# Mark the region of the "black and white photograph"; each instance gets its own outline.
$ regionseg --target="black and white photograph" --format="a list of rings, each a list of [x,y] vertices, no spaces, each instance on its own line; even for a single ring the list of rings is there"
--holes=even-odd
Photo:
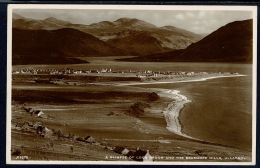
[[[257,6],[238,6],[146,5],[87,5],[9,4],[8,8],[7,65],[7,100],[6,160],[7,164],[113,164],[148,165],[254,165],[256,161],[256,100]]]

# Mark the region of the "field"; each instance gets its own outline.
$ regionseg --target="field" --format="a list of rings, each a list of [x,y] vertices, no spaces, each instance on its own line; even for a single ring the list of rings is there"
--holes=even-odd
[[[68,81],[63,79],[55,83],[47,82],[50,78],[54,81],[53,76],[46,75],[44,76],[18,74],[13,76],[12,87],[12,129],[11,152],[13,160],[58,160],[103,161],[109,160],[114,161],[123,160],[134,161],[131,157],[127,157],[112,149],[118,146],[122,147],[134,152],[138,148],[144,151],[149,150],[155,161],[221,161],[225,162],[236,161],[250,161],[250,151],[246,151],[227,146],[194,140],[176,135],[166,129],[166,122],[162,113],[163,109],[173,100],[160,96],[160,92],[153,89],[130,86],[120,86],[91,84],[86,81],[82,84],[83,81],[70,77]],[[34,114],[30,113],[30,108],[35,110],[42,111],[45,117],[40,117]],[[51,131],[51,133],[36,128],[37,123]],[[86,138],[89,136],[93,138],[91,141]]]

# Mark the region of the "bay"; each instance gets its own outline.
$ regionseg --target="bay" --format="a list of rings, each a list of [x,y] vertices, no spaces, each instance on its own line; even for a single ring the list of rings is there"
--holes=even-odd
[[[182,91],[180,92],[193,102],[184,105],[186,106],[181,110],[179,119],[182,126],[182,131],[186,134],[192,137],[209,142],[216,143],[233,147],[250,150],[252,146],[252,76],[246,76],[244,77],[236,77],[212,79],[200,82],[178,83],[141,86],[143,87],[162,88]]]

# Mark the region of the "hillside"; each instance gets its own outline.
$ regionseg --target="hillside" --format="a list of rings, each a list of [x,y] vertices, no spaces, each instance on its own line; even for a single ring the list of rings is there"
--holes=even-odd
[[[203,36],[184,30],[178,28],[172,29],[166,29],[163,27],[161,28],[147,22],[137,19],[133,18],[121,18],[113,22],[101,22],[90,25],[82,31],[90,33],[94,35],[100,39],[106,42],[110,45],[118,48],[125,51],[129,55],[137,55],[141,56],[145,55],[152,54],[169,51],[185,48],[191,44],[201,39]]]
[[[104,56],[117,55],[121,54],[121,52],[102,41],[93,36],[74,29],[68,28],[61,29],[55,30],[25,30],[13,28],[12,50],[13,60],[13,64],[37,64],[46,63],[50,64],[63,63],[82,63],[86,62],[72,57],[97,56]]]
[[[144,32],[133,32],[132,30],[131,35],[129,35],[124,37],[111,39],[107,41],[107,43],[120,49],[125,51],[129,55],[146,55],[160,52],[169,51],[170,49],[166,47],[162,46],[161,42],[154,37],[149,34],[150,33]]]
[[[138,57],[131,59],[123,59],[129,61],[161,61],[184,62],[237,62],[252,63],[252,58],[253,30],[252,25],[253,27],[253,20],[245,20],[243,21],[236,21],[228,24],[220,28],[207,36],[201,40],[191,45],[185,49],[174,51],[157,54],[150,55],[143,57]]]
[[[54,30],[64,28],[65,26],[64,24],[60,24],[60,22],[52,21],[51,20],[51,19],[39,20],[23,18],[19,18],[17,19],[13,19],[12,25],[14,29],[15,28],[16,28],[28,30],[37,30],[41,29],[48,30]]]
[[[171,51],[185,48],[191,44],[200,40],[203,36],[181,29],[172,26],[158,27],[154,25],[144,21],[138,19],[132,18],[120,18],[114,21],[104,21],[87,25],[79,24],[75,24],[65,21],[60,20],[52,17],[42,20],[38,20],[25,18],[13,19],[13,28],[36,30],[42,29],[47,30],[55,30],[63,28],[73,28],[92,35],[96,37],[105,42],[111,46],[119,49],[124,51],[124,55],[135,55],[140,56],[144,55],[155,54],[161,52]]]

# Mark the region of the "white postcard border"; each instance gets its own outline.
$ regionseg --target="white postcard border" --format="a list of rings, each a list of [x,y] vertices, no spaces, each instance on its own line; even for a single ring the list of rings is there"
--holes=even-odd
[[[90,164],[95,165],[255,165],[256,163],[256,103],[257,75],[257,6],[229,6],[213,5],[209,6],[201,5],[194,5],[190,6],[186,5],[83,5],[61,4],[57,5],[53,4],[10,4],[8,5],[7,46],[7,102],[6,106],[7,108],[6,115],[7,113],[6,124],[6,164],[34,164],[38,165],[43,164],[48,164],[52,165],[57,164],[65,165],[63,164],[73,165],[77,164],[82,165]],[[11,160],[11,102],[12,80],[12,11],[15,9],[99,9],[128,10],[195,10],[199,11],[203,10],[228,11],[252,11],[253,15],[253,72],[252,103],[252,145],[252,162],[173,162],[154,162],[150,163],[142,162],[116,161],[19,161]]]

